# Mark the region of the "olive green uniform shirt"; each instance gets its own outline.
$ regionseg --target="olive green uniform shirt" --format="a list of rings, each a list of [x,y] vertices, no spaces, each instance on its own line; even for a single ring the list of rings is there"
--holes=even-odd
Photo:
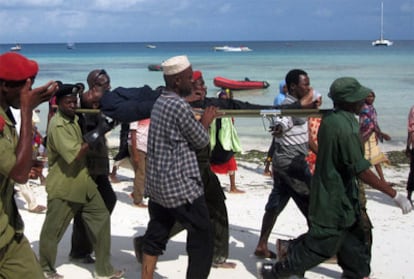
[[[73,119],[66,117],[59,110],[51,120],[48,129],[48,141],[47,148],[49,169],[49,173],[46,179],[46,188],[48,195],[48,200],[56,198],[78,203],[86,203],[87,199],[96,193],[96,185],[90,176],[86,167],[86,161],[85,157],[78,160],[75,159],[79,152],[83,143],[82,134],[78,122],[78,115]]]
[[[359,135],[359,125],[354,114],[341,110],[337,110],[325,116],[321,124],[318,135],[318,142],[320,147],[318,153],[315,174],[312,180],[310,199],[310,219],[313,229],[322,228],[326,230],[333,229],[335,230],[347,228],[354,224],[360,214],[360,202],[358,196],[358,189],[357,178],[358,174],[370,167],[370,163],[364,157],[363,147]]]
[[[0,106],[0,117],[4,120],[5,124],[3,128],[0,127],[0,155],[1,153],[0,162],[0,249],[8,245],[16,233],[23,233],[24,224],[18,211],[14,197],[14,181],[9,178],[9,174],[16,162],[16,154],[15,154],[18,141],[17,131],[14,124],[6,114],[4,110]]]

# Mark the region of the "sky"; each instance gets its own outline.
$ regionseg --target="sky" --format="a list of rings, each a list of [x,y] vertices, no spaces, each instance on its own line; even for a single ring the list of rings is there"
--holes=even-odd
[[[0,44],[13,43],[110,42],[153,42],[176,41],[243,41],[260,40],[281,41],[304,40],[371,40],[379,38],[380,28],[381,0],[201,0],[197,1],[193,0],[0,0]],[[384,37],[391,40],[414,40],[414,0],[384,0]]]

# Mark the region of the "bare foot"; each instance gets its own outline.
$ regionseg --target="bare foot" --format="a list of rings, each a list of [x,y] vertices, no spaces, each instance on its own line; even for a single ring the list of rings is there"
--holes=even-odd
[[[255,256],[259,258],[267,258],[274,259],[276,258],[276,254],[272,251],[268,250],[265,251],[256,249],[256,251],[254,253]]]
[[[214,263],[211,265],[215,268],[235,269],[233,268],[235,268],[237,264],[233,262],[229,262],[225,261],[223,262],[218,263]]]
[[[331,264],[337,264],[337,257],[336,255],[324,261],[324,263]]]
[[[111,183],[120,183],[120,180],[114,175],[110,175],[109,177],[111,181]]]
[[[237,188],[233,189],[232,189],[228,192],[230,193],[237,194],[241,194],[245,193],[245,191],[237,189]]]
[[[46,213],[44,212],[48,209],[45,206],[41,205],[37,205],[35,208],[27,210],[32,213],[42,214],[40,213]]]
[[[264,176],[268,176],[271,177],[272,175],[271,171],[264,171],[263,174]]]
[[[144,202],[137,203],[133,202],[133,206],[135,207],[142,208],[146,208],[149,206],[143,203]]]

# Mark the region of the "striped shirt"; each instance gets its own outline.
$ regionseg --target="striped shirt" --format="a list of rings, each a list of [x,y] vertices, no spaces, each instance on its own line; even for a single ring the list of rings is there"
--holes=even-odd
[[[174,208],[187,203],[191,203],[197,198],[203,195],[203,186],[195,152],[196,149],[200,149],[208,145],[209,141],[209,135],[206,129],[195,118],[189,104],[182,98],[173,92],[164,91],[155,103],[151,113],[151,119],[148,138],[148,146],[145,187],[145,196],[149,197],[152,201],[168,208]]]
[[[280,125],[282,126],[283,134],[281,137],[274,137],[276,146],[275,151],[273,155],[273,163],[275,166],[283,169],[289,167],[293,159],[303,155],[304,158],[308,152],[308,142],[309,138],[307,118],[291,117],[277,117],[275,120],[275,126]],[[283,103],[285,105],[294,103],[298,101],[296,98],[291,95],[287,94],[285,99]]]

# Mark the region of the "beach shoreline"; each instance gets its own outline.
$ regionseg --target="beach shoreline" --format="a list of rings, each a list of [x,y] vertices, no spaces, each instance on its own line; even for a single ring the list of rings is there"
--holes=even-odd
[[[271,140],[270,136],[263,139],[259,140],[249,137],[241,136],[239,135],[240,142],[242,146],[243,150],[241,154],[235,154],[239,157],[251,157],[255,157],[259,160],[265,160],[267,156],[268,149],[270,146]],[[405,157],[405,153],[406,144],[402,142],[392,141],[384,142],[379,145],[382,152],[388,155],[392,153],[392,157],[391,164],[409,164],[409,160]],[[118,150],[119,142],[118,133],[114,134],[110,133],[107,137],[108,146],[110,150],[110,156],[114,157]],[[263,144],[263,141],[268,141],[268,145]],[[248,155],[253,153],[255,155]]]

